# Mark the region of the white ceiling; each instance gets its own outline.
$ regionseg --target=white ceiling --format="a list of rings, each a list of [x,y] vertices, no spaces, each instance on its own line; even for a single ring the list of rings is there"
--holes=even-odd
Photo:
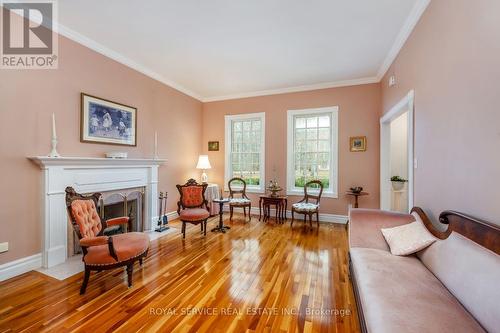
[[[430,0],[208,0],[150,0],[146,1],[128,0],[59,0],[59,32],[110,57],[203,101],[215,100],[291,91],[297,91],[361,83],[378,82],[396,55]]]

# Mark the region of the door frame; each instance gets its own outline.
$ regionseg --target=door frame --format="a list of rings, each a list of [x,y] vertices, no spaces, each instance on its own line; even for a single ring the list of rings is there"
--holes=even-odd
[[[408,112],[407,122],[408,130],[407,134],[408,170],[408,209],[413,208],[414,198],[414,90],[410,90],[408,94],[380,118],[380,141],[381,145],[380,150],[380,208],[383,210],[391,210],[391,202],[390,161],[390,124],[395,119],[406,112]]]

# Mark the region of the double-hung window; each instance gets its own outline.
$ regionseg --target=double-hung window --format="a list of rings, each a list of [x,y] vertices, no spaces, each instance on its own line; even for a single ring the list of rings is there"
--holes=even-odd
[[[264,176],[265,164],[265,113],[253,113],[251,114],[229,115],[225,116],[225,186],[227,191],[227,182],[234,177],[239,177],[245,180],[249,192],[265,192],[265,180]]]
[[[300,110],[288,110],[287,153],[287,194],[292,195],[302,195],[304,184],[311,180],[319,180],[323,183],[324,189],[324,196],[338,198],[338,107],[321,108]]]

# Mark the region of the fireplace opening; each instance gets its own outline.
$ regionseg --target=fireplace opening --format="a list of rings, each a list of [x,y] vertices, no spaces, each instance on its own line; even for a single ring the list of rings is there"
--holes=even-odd
[[[122,233],[131,232],[142,232],[145,230],[144,225],[144,188],[137,188],[126,190],[103,192],[97,208],[102,221],[118,217],[129,216],[129,223],[124,225],[110,226],[103,231],[104,235],[110,236]],[[68,234],[68,257],[82,253],[77,235],[70,226]]]

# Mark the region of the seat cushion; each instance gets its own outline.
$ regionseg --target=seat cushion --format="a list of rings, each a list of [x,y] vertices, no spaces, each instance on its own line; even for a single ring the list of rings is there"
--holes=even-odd
[[[296,203],[292,205],[293,209],[298,212],[309,212],[316,211],[319,207],[319,205],[311,203]]]
[[[205,209],[201,208],[191,208],[189,209],[185,209],[180,212],[179,216],[181,221],[190,221],[188,222],[195,221],[200,221],[205,219],[209,217],[210,216],[209,212]]]
[[[138,232],[132,232],[128,233],[120,234],[112,236],[114,249],[119,261],[117,261],[110,255],[108,245],[102,245],[89,247],[87,255],[84,258],[84,262],[89,265],[102,265],[113,264],[125,261],[143,254],[149,247],[149,237],[147,234]]]
[[[229,204],[234,206],[243,205],[248,205],[252,202],[248,199],[244,198],[231,198]]]
[[[396,332],[414,333],[427,332],[485,332],[482,328],[457,300],[427,268],[413,255],[407,257],[395,256],[388,252],[383,250],[363,248],[350,248],[350,256],[366,325],[368,332],[381,332],[385,333]]]

